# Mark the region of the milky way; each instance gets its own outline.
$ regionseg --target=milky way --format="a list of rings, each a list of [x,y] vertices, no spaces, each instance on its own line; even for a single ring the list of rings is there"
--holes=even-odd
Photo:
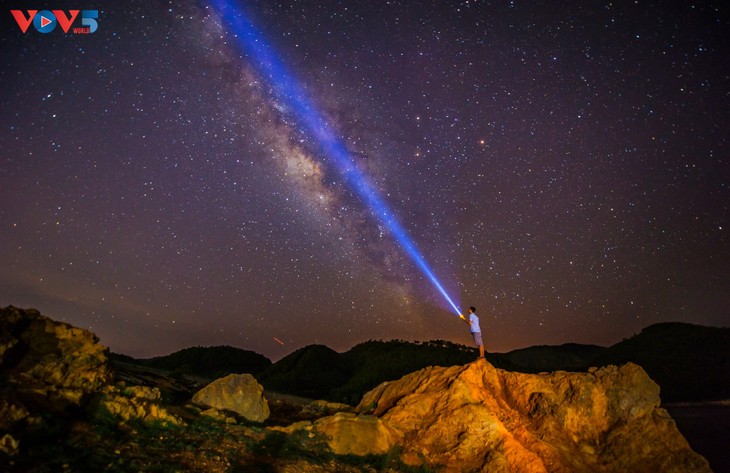
[[[712,1],[680,5],[565,2],[541,6],[526,2],[257,2],[241,3],[351,153],[357,166],[383,197],[450,290],[464,304],[478,307],[488,350],[503,351],[528,345],[573,342],[611,344],[652,323],[672,320],[727,326],[730,307],[730,247],[728,243],[730,70],[728,66],[728,15]],[[2,15],[0,88],[0,305],[35,307],[50,316],[93,330],[113,351],[150,357],[193,345],[235,345],[278,358],[301,346],[319,342],[340,350],[369,339],[448,340],[470,344],[469,335],[356,194],[341,179],[258,70],[206,3],[83,2],[74,8],[99,9],[98,30],[92,34],[21,32],[8,10],[29,8],[22,2],[6,2]]]

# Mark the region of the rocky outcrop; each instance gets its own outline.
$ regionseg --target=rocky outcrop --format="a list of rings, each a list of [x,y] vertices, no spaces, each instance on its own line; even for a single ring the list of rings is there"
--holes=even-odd
[[[659,388],[638,365],[611,366],[582,373],[554,372],[533,375],[502,371],[482,360],[468,365],[447,368],[431,367],[408,375],[397,381],[384,383],[364,396],[357,409],[358,413],[374,415],[402,436],[403,459],[410,464],[423,464],[455,471],[525,472],[711,472],[707,462],[692,450],[664,409],[660,408]]]
[[[107,350],[91,332],[49,319],[32,309],[25,310],[9,307],[0,310],[0,369],[8,385],[0,397],[0,433],[16,431],[16,426],[40,423],[45,410],[60,412],[71,406],[82,406],[95,418],[111,416],[123,423],[131,419],[138,419],[146,422],[154,420],[174,424],[182,424],[180,418],[169,413],[161,404],[160,389],[142,386],[112,385],[113,373],[107,357]],[[3,448],[8,445],[12,446],[6,438]]]
[[[224,411],[230,411],[251,421],[262,422],[266,420],[270,414],[268,403],[263,394],[263,388],[251,374],[232,374],[214,381],[196,393],[191,400],[197,405]]]
[[[98,338],[89,331],[49,319],[33,309],[24,310],[10,306],[0,309],[0,368],[10,383],[18,390],[35,393],[48,397],[52,402],[61,403],[80,404],[85,395],[94,392],[112,381],[112,372],[107,357],[107,349],[98,342]]]
[[[89,411],[98,418],[110,415],[123,422],[131,420],[140,420],[146,422],[157,421],[169,424],[182,425],[183,421],[178,417],[169,413],[161,404],[161,394],[159,389],[142,386],[119,386],[117,387],[109,387],[99,394],[89,406]]]

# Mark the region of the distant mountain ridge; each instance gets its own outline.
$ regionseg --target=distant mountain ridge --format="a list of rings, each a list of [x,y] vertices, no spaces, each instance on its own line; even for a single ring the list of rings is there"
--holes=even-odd
[[[587,363],[604,351],[607,347],[570,343],[556,346],[540,345],[515,350],[502,354],[493,354],[502,358],[504,363],[509,365],[516,371],[539,373],[537,372],[558,370],[569,371],[580,371],[585,369]]]
[[[211,347],[192,347],[183,349],[168,355],[144,359],[135,359],[126,355],[112,354],[111,359],[169,371],[175,373],[186,374],[215,379],[231,373],[239,373],[244,372],[252,374],[257,374],[273,363],[267,357],[255,352],[229,346],[215,346]]]
[[[214,378],[230,373],[248,372],[256,376],[267,389],[307,397],[356,404],[363,394],[384,381],[393,380],[428,366],[450,366],[467,364],[477,358],[475,349],[446,341],[414,342],[396,341],[366,341],[341,354],[323,345],[312,345],[301,348],[275,363],[256,353],[231,347],[191,348],[163,357],[135,361],[147,366]],[[496,367],[507,370],[528,373],[556,371],[584,371],[593,366],[619,365],[629,362],[639,363],[661,388],[663,402],[698,401],[730,399],[730,329],[682,323],[660,323],[645,328],[641,332],[610,347],[569,343],[558,346],[535,346],[504,353],[487,353],[487,360]]]
[[[322,352],[321,346],[307,346],[298,350],[272,365],[259,374],[259,380],[267,389],[292,393],[303,396],[348,403],[357,403],[364,393],[386,380],[398,379],[404,375],[428,366],[448,366],[464,364],[474,360],[474,355],[471,349],[451,342],[437,341],[418,343],[395,340],[393,341],[370,341],[360,344],[341,354],[328,349],[327,360],[323,363],[313,352]]]

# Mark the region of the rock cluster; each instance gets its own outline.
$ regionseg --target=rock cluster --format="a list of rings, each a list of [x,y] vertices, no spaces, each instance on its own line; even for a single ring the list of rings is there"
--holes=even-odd
[[[134,419],[145,421],[156,420],[174,424],[183,423],[178,417],[170,414],[161,406],[160,391],[156,388],[140,386],[113,385],[114,373],[107,357],[107,350],[93,333],[46,317],[33,309],[24,310],[10,306],[0,309],[0,369],[4,382],[0,392],[0,450],[12,456],[17,451],[18,443],[14,436],[23,426],[42,425],[45,412],[64,413],[71,408],[84,408],[96,417],[109,415],[122,422]]]
[[[89,406],[89,410],[97,417],[110,415],[120,421],[125,422],[133,419],[145,422],[158,421],[169,424],[180,425],[184,423],[180,418],[168,412],[161,404],[161,394],[158,388],[153,388],[142,386],[116,386],[109,387],[99,394]]]

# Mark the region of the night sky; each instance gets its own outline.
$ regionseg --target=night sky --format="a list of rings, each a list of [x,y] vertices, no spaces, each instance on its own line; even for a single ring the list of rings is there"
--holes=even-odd
[[[393,210],[446,288],[462,307],[477,306],[487,351],[505,351],[537,344],[586,343],[611,345],[656,322],[679,321],[716,326],[730,326],[730,145],[730,20],[724,2],[330,1],[257,1],[238,3],[348,149],[354,163]],[[320,342],[340,351],[369,339],[444,340],[472,344],[468,329],[454,314],[307,132],[212,7],[203,2],[3,2],[0,46],[0,306],[35,307],[47,316],[92,330],[114,351],[140,357],[161,355],[190,346],[229,345],[254,350],[276,360],[302,346]],[[21,31],[9,10],[44,7],[98,9],[98,30],[91,34]]]

